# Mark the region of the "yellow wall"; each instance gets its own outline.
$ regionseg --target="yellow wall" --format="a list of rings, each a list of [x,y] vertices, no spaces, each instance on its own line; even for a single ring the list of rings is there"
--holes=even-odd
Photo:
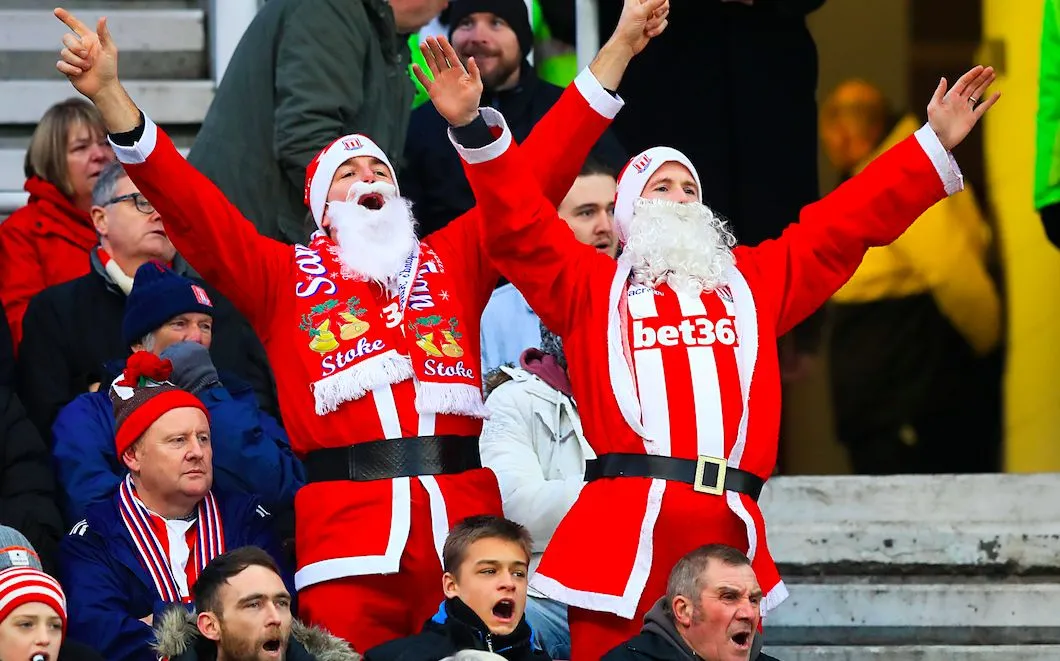
[[[1003,42],[1005,69],[997,84],[1004,96],[985,118],[985,154],[991,204],[998,220],[1009,307],[1009,349],[1006,379],[1006,469],[1015,472],[1060,471],[1060,285],[1060,253],[1047,242],[1032,203],[1035,116],[1037,105],[1037,80],[1043,0],[983,0],[984,44],[993,39]]]

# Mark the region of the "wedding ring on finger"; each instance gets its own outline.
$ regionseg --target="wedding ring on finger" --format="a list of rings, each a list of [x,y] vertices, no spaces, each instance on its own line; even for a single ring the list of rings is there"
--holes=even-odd
[[[974,107],[977,103],[978,99],[973,97],[969,97],[968,102],[969,100],[970,105]]]

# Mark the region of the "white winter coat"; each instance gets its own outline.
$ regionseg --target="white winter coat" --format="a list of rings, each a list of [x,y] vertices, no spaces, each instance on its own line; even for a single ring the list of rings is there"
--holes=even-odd
[[[484,423],[480,439],[480,449],[483,465],[492,469],[498,478],[505,517],[526,526],[533,539],[532,572],[561,520],[576,500],[584,483],[585,461],[596,457],[585,439],[579,416],[571,399],[536,376],[520,368],[501,367],[512,379],[493,390],[486,402],[491,415]]]

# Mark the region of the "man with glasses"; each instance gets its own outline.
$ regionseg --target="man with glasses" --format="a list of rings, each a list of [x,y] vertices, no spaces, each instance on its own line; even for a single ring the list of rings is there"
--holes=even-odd
[[[24,337],[19,356],[19,393],[43,438],[52,441],[52,425],[61,409],[79,394],[96,391],[101,383],[109,383],[131,348],[122,338],[122,320],[138,267],[155,260],[170,264],[177,274],[195,276],[178,254],[166,234],[160,214],[138,190],[119,163],[112,163],[100,173],[93,191],[92,221],[101,243],[90,252],[91,270],[86,276],[44,290],[31,300],[23,323]],[[262,348],[247,324],[230,303],[208,285],[196,280],[213,302],[213,323],[225,329],[209,347],[213,362],[220,371],[231,373],[247,383],[246,392],[253,392],[264,412],[276,415],[274,384]]]

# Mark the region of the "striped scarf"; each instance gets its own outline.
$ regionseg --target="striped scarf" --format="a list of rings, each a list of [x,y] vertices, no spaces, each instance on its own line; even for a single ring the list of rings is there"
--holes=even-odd
[[[142,561],[150,576],[161,599],[167,602],[182,602],[188,600],[181,594],[168,559],[168,553],[151,526],[151,513],[135,493],[130,475],[120,484],[119,509],[124,524]],[[197,510],[195,548],[191,551],[194,558],[194,578],[199,575],[208,562],[225,551],[224,534],[222,522],[214,495],[210,491],[199,504]]]

